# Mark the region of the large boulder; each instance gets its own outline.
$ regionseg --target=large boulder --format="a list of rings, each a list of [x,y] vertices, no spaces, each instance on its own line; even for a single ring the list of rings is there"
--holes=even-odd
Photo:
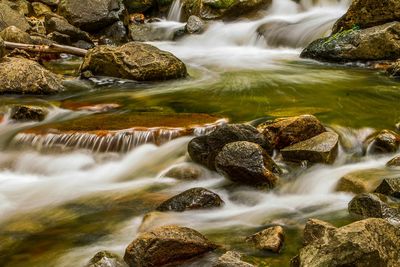
[[[22,58],[3,58],[0,62],[0,94],[30,94],[37,95],[58,93],[64,89],[61,78],[47,70],[37,63],[37,62]]]
[[[186,210],[205,209],[220,207],[224,204],[223,200],[219,196],[213,192],[204,188],[192,188],[181,193],[167,200],[160,204],[157,208],[158,211],[173,211],[182,212]]]
[[[69,21],[73,25],[85,31],[96,31],[104,28],[119,20],[125,21],[127,18],[127,13],[122,0],[101,0],[103,1],[95,0],[61,0],[58,7],[58,13]]]
[[[127,265],[120,256],[117,255],[108,251],[101,251],[97,253],[93,256],[93,258],[84,266],[87,267],[127,267]]]
[[[313,163],[332,164],[335,160],[338,154],[338,144],[339,138],[338,134],[331,132],[325,132],[316,136],[304,141],[295,144],[285,148],[281,150],[282,155],[284,160],[289,161],[296,162],[307,161]]]
[[[81,66],[81,71],[84,76],[91,75],[109,76],[140,81],[158,81],[181,78],[187,75],[186,67],[183,62],[170,53],[161,50],[148,44],[139,43],[135,42],[131,42],[119,47],[102,46],[98,46],[90,50],[85,57]]]
[[[253,126],[245,124],[227,124],[219,127],[208,135],[197,137],[191,140],[188,146],[188,151],[190,156],[194,162],[204,165],[210,169],[215,170],[215,159],[218,154],[226,144],[238,141],[246,141],[258,144],[265,149],[268,153],[272,153],[272,148],[270,144],[260,132]]]
[[[348,206],[348,210],[350,214],[356,215],[360,216],[364,218],[371,218],[369,217],[378,218],[382,218],[387,220],[392,223],[400,223],[400,213],[399,204],[391,203],[392,201],[387,197],[381,194],[375,193],[364,193],[356,196],[349,202]]]
[[[215,166],[217,171],[233,182],[254,186],[267,186],[271,188],[275,187],[278,181],[278,175],[281,172],[279,168],[263,148],[257,144],[245,141],[239,141],[231,143],[225,145],[215,159]]]
[[[0,2],[0,31],[1,31],[10,26],[14,26],[18,28],[23,31],[26,31],[30,29],[30,26],[28,22],[23,15],[14,10],[9,6],[6,3]]]
[[[20,43],[29,44],[33,44],[33,41],[28,33],[25,32],[14,26],[9,26],[0,32],[0,37],[5,41]]]
[[[257,127],[260,132],[273,144],[275,148],[280,149],[305,140],[309,139],[326,131],[325,128],[319,120],[315,116],[311,115],[302,115],[300,116],[291,117],[285,118],[280,118],[262,123]]]
[[[257,249],[264,250],[268,250],[277,253],[279,253],[283,245],[284,241],[284,231],[282,227],[280,226],[274,226],[266,229],[262,231],[250,236],[246,238],[246,241],[254,245]]]
[[[135,267],[139,266],[144,267],[161,266],[177,264],[189,259],[196,257],[210,251],[214,250],[217,246],[208,240],[201,234],[193,229],[177,226],[163,226],[148,232],[141,233],[126,249],[124,257],[125,262],[131,267]]]
[[[352,29],[338,33],[329,37],[318,39],[313,42],[304,49],[300,56],[303,58],[309,58],[323,61],[334,62],[368,61],[373,60],[394,60],[400,57],[400,42],[397,41],[400,37],[400,22],[392,22],[381,25],[361,30],[357,29]]]
[[[384,178],[380,185],[376,188],[374,192],[377,193],[383,194],[389,196],[400,198],[400,177],[396,177],[396,178]]]
[[[251,264],[243,261],[241,260],[242,256],[239,252],[233,251],[228,251],[220,257],[218,259],[212,266],[213,267],[253,267],[255,266]]]
[[[309,220],[305,227],[304,234],[305,246],[299,250],[299,254],[293,262],[293,266],[333,267],[346,266],[397,266],[400,261],[400,228],[394,226],[385,220],[375,218],[371,218],[360,221],[338,228],[321,221],[314,219]]]
[[[186,16],[195,15],[203,19],[209,20],[214,19],[224,19],[231,20],[236,19],[241,16],[254,12],[269,6],[272,2],[272,0],[186,0],[183,5],[183,9]]]
[[[335,33],[345,30],[351,29],[352,27],[357,26],[362,28],[366,28],[383,24],[389,22],[396,21],[400,21],[400,2],[397,0],[385,0],[381,1],[371,0],[353,0],[348,10],[335,24],[332,31]]]

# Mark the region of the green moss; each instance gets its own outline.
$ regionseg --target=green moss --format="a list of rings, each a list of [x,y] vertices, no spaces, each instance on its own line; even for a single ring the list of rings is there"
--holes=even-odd
[[[352,25],[354,26],[350,29],[341,31],[336,33],[337,34],[332,35],[329,37],[327,39],[322,45],[325,45],[337,40],[341,39],[356,31],[357,31],[361,28],[357,25]]]

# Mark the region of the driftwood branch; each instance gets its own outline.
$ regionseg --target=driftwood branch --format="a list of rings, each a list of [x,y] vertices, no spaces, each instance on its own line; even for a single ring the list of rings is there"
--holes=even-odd
[[[48,53],[57,53],[55,54],[64,53],[83,57],[87,54],[87,50],[70,46],[61,45],[57,44],[45,45],[33,45],[29,44],[17,43],[5,41],[4,43],[6,48],[9,49],[19,49],[24,50],[29,52]]]

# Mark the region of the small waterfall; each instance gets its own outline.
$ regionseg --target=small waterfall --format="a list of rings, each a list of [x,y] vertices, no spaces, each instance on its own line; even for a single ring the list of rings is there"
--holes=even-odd
[[[171,21],[175,21],[179,22],[181,18],[182,9],[183,5],[183,2],[180,0],[174,0],[170,8],[167,18],[167,20]]]
[[[99,132],[74,132],[38,134],[34,133],[20,133],[15,136],[11,145],[18,147],[33,147],[38,150],[55,149],[67,150],[71,148],[90,150],[96,152],[126,152],[130,151],[134,148],[144,144],[150,144],[161,145],[178,137],[192,135],[198,136],[206,134],[214,130],[228,121],[222,119],[214,123],[188,128],[135,128],[117,131]]]

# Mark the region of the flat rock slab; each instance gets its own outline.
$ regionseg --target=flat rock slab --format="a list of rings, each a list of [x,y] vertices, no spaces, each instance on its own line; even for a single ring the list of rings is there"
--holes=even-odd
[[[339,138],[338,134],[331,132],[325,132],[312,138],[295,144],[285,148],[281,150],[282,155],[284,160],[298,162],[303,161],[307,161],[313,163],[319,163],[332,164],[335,160],[337,156],[338,152],[338,146]]]

